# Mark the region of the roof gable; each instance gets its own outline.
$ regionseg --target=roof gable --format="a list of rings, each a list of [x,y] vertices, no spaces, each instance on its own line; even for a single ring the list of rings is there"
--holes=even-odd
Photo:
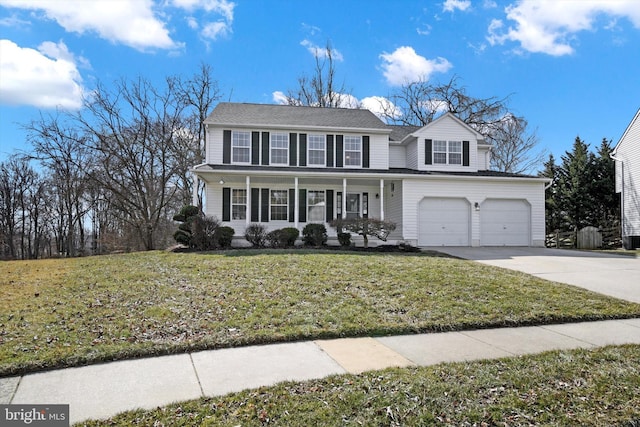
[[[376,130],[385,133],[389,132],[385,124],[369,110],[363,109],[329,108],[267,104],[232,103],[219,103],[205,121],[205,123],[217,125],[293,127],[356,129]]]
[[[627,138],[629,134],[631,134],[633,129],[637,126],[640,127],[640,107],[634,117],[629,124],[613,150],[613,154],[616,154],[621,145],[627,141],[631,142],[631,138]],[[640,134],[640,128],[639,131]]]

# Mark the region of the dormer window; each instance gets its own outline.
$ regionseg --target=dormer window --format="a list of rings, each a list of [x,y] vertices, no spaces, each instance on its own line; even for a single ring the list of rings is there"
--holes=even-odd
[[[462,141],[455,141],[433,140],[433,163],[437,164],[462,165]]]

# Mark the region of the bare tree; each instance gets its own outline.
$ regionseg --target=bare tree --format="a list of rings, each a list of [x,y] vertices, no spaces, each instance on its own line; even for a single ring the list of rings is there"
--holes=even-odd
[[[543,162],[545,153],[534,151],[539,141],[535,131],[528,133],[528,124],[526,120],[511,113],[508,108],[508,97],[502,98],[495,97],[477,98],[469,95],[465,87],[460,85],[458,77],[454,76],[446,83],[430,83],[424,80],[409,83],[404,85],[395,93],[387,97],[391,102],[381,103],[382,116],[389,123],[404,125],[423,126],[431,122],[443,113],[450,112],[486,137],[487,141],[493,145],[492,169],[504,172],[520,172],[529,171]]]
[[[324,49],[316,49],[314,54],[315,60],[314,74],[310,77],[303,75],[298,78],[298,87],[287,92],[286,99],[287,105],[303,106],[326,107],[330,108],[343,107],[357,108],[359,105],[351,105],[352,98],[345,88],[344,83],[338,86],[336,83],[335,51],[331,46],[328,41]]]
[[[185,121],[185,127],[182,131],[176,132],[175,145],[174,149],[177,163],[181,164],[178,182],[181,192],[180,198],[182,206],[191,204],[192,189],[193,181],[188,172],[191,167],[203,163],[206,156],[205,150],[206,146],[206,131],[204,122],[214,105],[223,96],[218,83],[213,77],[212,70],[209,65],[202,63],[197,73],[185,81],[177,77],[175,79],[179,99],[185,104],[187,115]],[[204,183],[200,183],[198,190],[199,200],[199,205],[202,206],[202,198],[204,190]]]

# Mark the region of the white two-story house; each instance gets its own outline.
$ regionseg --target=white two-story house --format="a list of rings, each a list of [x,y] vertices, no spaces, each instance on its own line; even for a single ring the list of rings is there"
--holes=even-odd
[[[233,103],[219,103],[207,120],[206,162],[193,168],[195,176],[206,183],[204,212],[219,219],[241,236],[248,225],[259,222],[271,229],[294,227],[301,229],[310,222],[324,223],[331,237],[336,232],[327,224],[335,218],[372,217],[396,222],[396,230],[390,234],[389,241],[402,241],[421,246],[543,246],[545,235],[545,178],[494,172],[489,170],[491,150],[483,136],[448,112],[424,127],[388,126],[368,110]]]

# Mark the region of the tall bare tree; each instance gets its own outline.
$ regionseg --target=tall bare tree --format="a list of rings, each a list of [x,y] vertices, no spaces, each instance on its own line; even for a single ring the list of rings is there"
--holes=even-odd
[[[347,91],[343,82],[341,85],[336,83],[336,73],[335,60],[336,52],[332,47],[328,41],[325,48],[318,48],[314,50],[315,66],[314,71],[311,77],[303,75],[298,78],[298,85],[295,89],[287,90],[286,101],[288,105],[303,106],[326,107],[332,108],[341,107],[357,108],[357,105],[351,105],[351,100],[353,99]]]
[[[405,125],[424,126],[445,112],[451,112],[470,126],[484,135],[493,146],[493,155],[492,168],[499,171],[516,173],[530,171],[541,164],[545,157],[545,153],[536,151],[539,140],[535,131],[529,133],[527,120],[510,112],[508,108],[508,97],[502,98],[497,97],[477,98],[468,94],[466,88],[460,85],[458,76],[454,76],[447,83],[433,83],[423,80],[405,84],[396,92],[388,97],[391,102],[380,103],[383,118],[389,123]]]

